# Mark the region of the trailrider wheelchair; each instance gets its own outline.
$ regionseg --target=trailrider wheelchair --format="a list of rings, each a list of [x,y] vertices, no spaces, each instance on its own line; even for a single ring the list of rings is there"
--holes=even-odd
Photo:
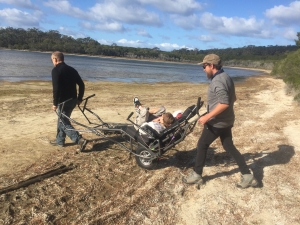
[[[182,116],[178,119],[169,127],[159,134],[155,130],[148,126],[139,126],[130,119],[135,112],[131,112],[127,118],[130,123],[108,123],[103,121],[97,114],[87,107],[88,100],[96,95],[94,94],[83,99],[82,106],[78,105],[78,107],[86,119],[89,124],[85,125],[74,120],[68,117],[62,113],[58,114],[58,117],[65,117],[70,120],[70,122],[78,125],[84,128],[84,130],[74,129],[80,132],[86,132],[93,133],[107,140],[114,142],[135,156],[136,163],[141,167],[147,169],[153,169],[157,160],[166,152],[177,144],[184,140],[187,135],[193,132],[194,127],[201,116],[199,113],[200,108],[203,106],[203,102],[200,97],[199,97],[196,105],[189,106],[182,114]],[[112,135],[121,136],[123,141],[115,141]],[[92,122],[87,115],[93,115],[97,122]],[[141,135],[136,127],[143,130],[147,135]],[[68,100],[60,104],[63,106],[65,102],[70,101]]]

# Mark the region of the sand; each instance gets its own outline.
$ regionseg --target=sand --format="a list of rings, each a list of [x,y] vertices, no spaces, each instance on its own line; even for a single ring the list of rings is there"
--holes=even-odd
[[[78,147],[68,139],[66,148],[53,147],[47,143],[55,138],[57,116],[52,110],[52,88],[50,82],[33,81],[12,83],[8,82],[0,82],[1,116],[0,120],[2,127],[0,131],[1,146],[0,151],[0,190],[65,166],[71,169],[58,175],[51,176],[22,188],[0,194],[0,224],[188,224],[300,224],[300,180],[299,176],[300,126],[299,106],[293,101],[293,97],[285,94],[285,85],[282,80],[264,74],[260,76],[248,78],[245,82],[236,84],[236,88],[238,100],[235,105],[236,121],[233,131],[234,142],[245,158],[260,183],[260,187],[241,190],[234,186],[241,179],[236,163],[223,149],[219,140],[212,144],[207,157],[207,163],[203,174],[205,183],[199,190],[193,185],[182,184],[181,178],[192,168],[196,144],[201,132],[201,126],[197,125],[194,132],[161,159],[157,168],[153,170],[146,170],[137,166],[134,157],[117,145],[90,133],[82,133],[89,141],[84,152],[78,152]],[[151,106],[163,105],[171,112],[195,104],[199,96],[206,102],[207,84],[169,83],[147,84],[137,84],[102,82],[96,83],[86,82],[86,95],[97,94],[89,102],[89,108],[93,109],[105,122],[118,122],[127,123],[126,118],[133,109],[132,100],[133,96],[139,96],[143,104]],[[72,118],[87,125],[79,110],[75,108]],[[200,111],[205,112],[205,105]]]

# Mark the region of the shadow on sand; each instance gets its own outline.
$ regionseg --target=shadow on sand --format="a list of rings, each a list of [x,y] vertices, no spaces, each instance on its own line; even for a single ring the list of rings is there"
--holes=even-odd
[[[263,152],[255,153],[247,153],[243,155],[246,161],[259,183],[259,187],[263,187],[264,168],[275,165],[286,164],[291,160],[295,153],[293,146],[285,145],[278,145],[278,149],[274,151]],[[153,170],[156,170],[168,167],[176,167],[185,170],[189,168],[193,167],[196,153],[196,148],[189,151],[179,151],[175,149],[170,150],[170,152],[175,150],[177,152],[174,154],[167,154],[156,160],[157,164]],[[228,166],[236,165],[234,159],[226,151],[216,154],[214,153],[215,149],[210,147],[207,153],[206,167],[224,164]],[[126,143],[123,137],[118,136],[112,137],[109,140],[102,138],[91,140],[89,141],[97,141],[101,140],[101,143],[95,143],[91,149],[87,149],[82,153],[86,153],[94,151],[103,151],[107,149],[112,147],[113,142],[116,143]],[[219,177],[231,175],[235,173],[239,173],[239,169],[236,168],[229,171],[219,172],[213,175],[205,176],[203,178],[205,181],[217,178]],[[118,146],[116,150],[122,150],[122,147]]]
[[[264,168],[275,165],[286,164],[291,160],[295,153],[293,146],[285,145],[279,145],[277,150],[270,152],[270,151],[265,153],[263,152],[253,154],[251,153],[247,153],[243,155],[247,163],[253,172],[254,176],[255,176],[259,183],[259,187],[263,187]],[[157,165],[155,169],[160,169],[173,166],[184,170],[192,167],[194,163],[194,159],[196,154],[196,149],[189,151],[178,151],[172,156],[167,159],[166,158],[162,158]],[[232,165],[236,164],[233,158],[226,152],[214,154],[214,148],[210,148],[207,154],[206,167],[212,166],[220,164]],[[239,168],[234,169],[229,171],[223,172],[219,172],[213,175],[205,176],[203,178],[205,181],[217,178],[219,177],[231,175],[235,173],[239,173]],[[251,160],[251,163],[247,162]]]
[[[127,151],[120,145],[126,145],[127,143],[125,139],[125,137],[119,136],[111,136],[113,137],[104,138],[100,138],[92,139],[88,140],[88,144],[91,143],[95,143],[93,144],[92,144],[92,148],[90,148],[86,147],[84,151],[81,152],[84,153],[97,152],[104,151],[110,149],[116,144],[117,144],[117,147],[114,147],[114,150],[118,150],[123,151],[121,150]]]

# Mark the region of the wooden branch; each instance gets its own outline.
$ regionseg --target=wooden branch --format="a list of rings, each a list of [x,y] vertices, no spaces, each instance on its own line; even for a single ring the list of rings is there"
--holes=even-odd
[[[76,167],[72,164],[68,165],[69,166],[64,165],[60,166],[60,167],[42,174],[32,177],[24,181],[22,181],[20,182],[5,188],[0,189],[0,195],[12,191],[16,190],[20,188],[26,187],[37,182],[39,182],[48,178],[51,177],[64,173],[75,168]]]

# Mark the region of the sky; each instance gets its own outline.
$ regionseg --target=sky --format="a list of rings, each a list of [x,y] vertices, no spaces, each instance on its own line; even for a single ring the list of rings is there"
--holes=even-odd
[[[282,46],[295,45],[295,40],[300,29],[300,1],[278,0],[149,0],[99,0],[93,1],[85,0],[0,0],[0,29],[9,27],[26,29],[31,28],[36,28],[44,32],[55,30],[61,34],[71,36],[76,39],[89,37],[97,41],[101,44],[146,48],[158,48],[164,51],[170,51],[183,48],[203,50],[217,48],[221,49],[242,47],[250,45],[261,46],[278,45]]]

